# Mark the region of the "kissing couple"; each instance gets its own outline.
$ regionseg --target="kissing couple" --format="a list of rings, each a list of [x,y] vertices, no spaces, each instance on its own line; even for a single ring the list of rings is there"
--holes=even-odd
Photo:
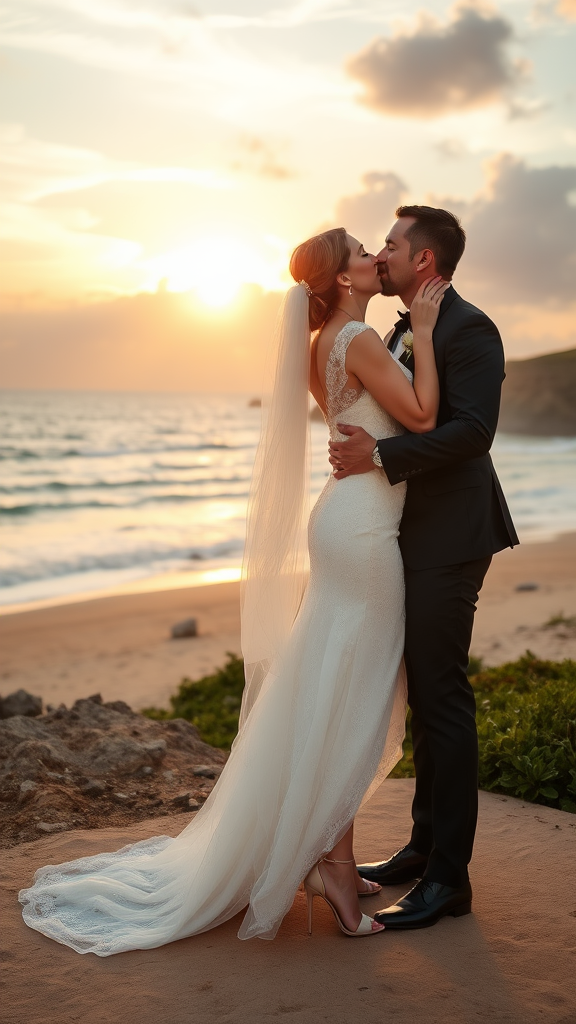
[[[492,554],[518,541],[489,453],[497,425],[505,358],[498,330],[486,315],[458,295],[450,283],[465,246],[465,233],[452,213],[424,206],[400,206],[383,250],[374,256],[342,227],[326,231],[297,246],[289,265],[296,284],[287,293],[277,323],[275,382],[264,420],[252,481],[241,592],[242,640],[246,677],[238,734],[223,772],[204,806],[177,837],[160,836],[108,853],[38,870],[32,887],[19,893],[27,925],[78,951],[105,956],[126,950],[151,948],[206,931],[245,910],[238,937],[273,939],[302,881],[307,895],[310,932],[314,896],[326,900],[341,931],[355,937],[435,924],[442,916],[469,914],[473,897],[468,875],[476,824],[478,751],[474,695],[466,674],[475,606]],[[407,702],[411,708],[416,782],[408,845],[381,863],[355,865],[352,829],[356,813],[401,757]],[[323,411],[330,431],[330,461],[334,471],[308,517],[309,391]],[[369,301],[378,294],[398,295],[409,309],[384,340],[364,321]],[[416,882],[404,898],[369,917],[361,912],[359,898],[375,896],[384,885]]]

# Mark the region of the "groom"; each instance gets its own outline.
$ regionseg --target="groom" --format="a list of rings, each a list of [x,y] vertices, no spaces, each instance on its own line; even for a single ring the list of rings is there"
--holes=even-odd
[[[475,720],[475,698],[466,674],[477,597],[494,553],[519,542],[489,452],[496,431],[504,369],[503,347],[497,328],[485,314],[464,300],[450,287],[444,295],[433,339],[440,384],[440,404],[436,429],[424,434],[410,434],[378,440],[359,427],[338,424],[350,440],[330,443],[330,459],[338,479],[382,465],[391,484],[407,481],[407,493],[399,540],[405,568],[406,596],[406,630],[405,651],[416,777],[410,842],[386,861],[357,867],[361,876],[387,886],[420,879],[405,897],[374,916],[388,928],[401,929],[429,926],[448,914],[458,916],[470,912],[472,895],[468,874],[477,818],[478,741]],[[383,295],[398,295],[408,309],[423,281],[437,274],[450,281],[465,247],[465,234],[456,217],[446,211],[425,206],[401,206],[396,212],[397,218],[378,257]],[[402,314],[388,343],[392,355],[412,369],[409,314]]]

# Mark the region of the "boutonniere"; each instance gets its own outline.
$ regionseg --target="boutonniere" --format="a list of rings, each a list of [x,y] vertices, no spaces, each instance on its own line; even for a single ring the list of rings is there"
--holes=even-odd
[[[405,332],[402,338],[402,345],[405,351],[412,355],[413,351],[413,333],[411,329]]]

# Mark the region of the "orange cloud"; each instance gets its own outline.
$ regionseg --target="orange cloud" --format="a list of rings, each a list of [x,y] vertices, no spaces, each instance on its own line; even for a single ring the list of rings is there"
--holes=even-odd
[[[576,20],[576,0],[559,0],[556,10],[559,15],[569,20]]]

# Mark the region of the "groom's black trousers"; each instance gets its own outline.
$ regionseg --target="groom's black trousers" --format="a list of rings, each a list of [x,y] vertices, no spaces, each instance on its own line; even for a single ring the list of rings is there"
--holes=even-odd
[[[406,639],[405,654],[408,682],[408,699],[412,714],[412,729],[416,775],[416,788],[412,811],[413,829],[410,844],[416,851],[429,856],[425,877],[456,888],[467,881],[477,819],[478,794],[478,742],[475,718],[475,698],[466,674],[476,602],[492,557],[422,570],[406,570]]]

